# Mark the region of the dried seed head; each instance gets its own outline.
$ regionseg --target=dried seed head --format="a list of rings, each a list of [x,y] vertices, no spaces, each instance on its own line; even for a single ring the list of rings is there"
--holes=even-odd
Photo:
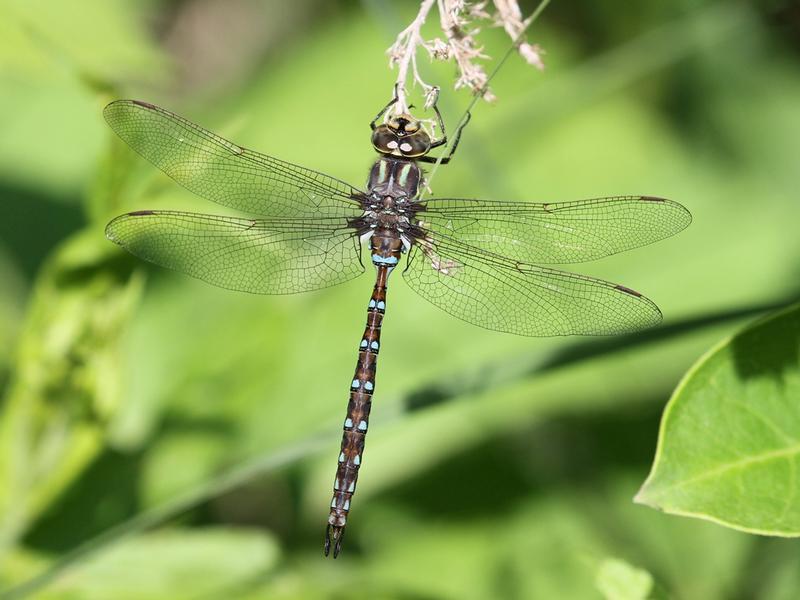
[[[432,105],[434,87],[422,80],[417,67],[417,48],[423,47],[431,60],[453,60],[457,65],[456,89],[467,88],[489,102],[496,99],[487,86],[489,77],[480,61],[488,59],[476,39],[481,31],[480,24],[484,22],[503,27],[517,46],[519,53],[525,61],[538,69],[543,69],[542,50],[539,45],[526,42],[522,36],[528,24],[523,18],[517,0],[493,0],[494,14],[486,10],[489,3],[485,0],[477,2],[468,0],[421,0],[419,12],[411,24],[399,34],[395,42],[388,50],[390,68],[398,67],[397,85],[398,99],[393,112],[400,113],[409,111],[405,95],[408,83],[422,87],[426,106]],[[424,39],[421,30],[435,4],[438,9],[441,32],[444,36]]]

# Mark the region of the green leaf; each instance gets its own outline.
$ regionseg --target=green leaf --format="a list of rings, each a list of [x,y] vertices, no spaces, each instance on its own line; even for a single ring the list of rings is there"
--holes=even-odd
[[[40,597],[47,598],[118,599],[157,600],[155,599],[210,597],[232,597],[231,588],[235,586],[247,586],[255,578],[263,574],[276,563],[278,555],[277,546],[272,538],[264,534],[243,530],[210,528],[192,531],[171,530],[151,533],[115,547],[74,568],[69,577],[62,580]]]
[[[595,578],[595,583],[598,589],[607,600],[643,600],[649,598],[653,587],[653,580],[651,575],[646,571],[637,568],[620,559],[612,558],[606,558],[599,564]]]
[[[670,400],[662,419],[658,448],[651,474],[634,500],[673,514],[702,518],[748,532],[780,536],[800,536],[800,500],[797,475],[800,435],[800,305],[795,305],[753,325],[724,341],[705,356],[688,372]]]

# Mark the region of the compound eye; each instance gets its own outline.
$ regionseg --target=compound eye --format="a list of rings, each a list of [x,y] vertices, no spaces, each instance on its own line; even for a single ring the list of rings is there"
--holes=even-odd
[[[396,134],[386,125],[381,125],[375,129],[372,135],[372,143],[375,149],[379,152],[389,154],[396,150],[398,146],[398,142]]]
[[[399,148],[402,154],[409,157],[414,157],[421,156],[427,153],[430,148],[430,137],[423,131],[418,131],[415,133],[400,139]]]

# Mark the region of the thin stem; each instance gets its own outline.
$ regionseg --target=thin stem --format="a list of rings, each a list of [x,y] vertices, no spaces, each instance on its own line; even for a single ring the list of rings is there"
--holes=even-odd
[[[549,4],[551,0],[541,0],[537,7],[528,19],[524,21],[523,26],[513,41],[509,48],[501,58],[486,80],[483,89],[476,91],[467,107],[458,121],[456,129],[462,127],[468,117],[467,116],[473,108],[479,99],[483,97],[489,85],[499,72],[512,53],[517,49],[529,27],[534,23]],[[426,182],[428,191],[430,189],[430,185],[441,163],[441,159],[447,154],[443,151],[438,158],[428,177]],[[448,148],[451,142],[449,140],[445,147]],[[426,189],[419,196],[424,197]]]
[[[389,49],[390,59],[390,66],[395,64],[399,67],[395,85],[398,100],[393,110],[398,113],[407,113],[409,109],[406,94],[406,85],[410,67],[413,77],[412,82],[420,84],[426,96],[432,87],[423,81],[419,74],[416,61],[416,50],[420,46],[425,44],[421,34],[421,29],[436,0],[424,0],[417,15],[410,25],[399,34],[393,46]]]

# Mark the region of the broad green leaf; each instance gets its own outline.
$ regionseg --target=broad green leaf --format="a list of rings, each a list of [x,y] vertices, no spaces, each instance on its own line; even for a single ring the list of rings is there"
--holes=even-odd
[[[645,600],[650,597],[653,586],[652,576],[646,571],[635,567],[624,561],[616,558],[605,558],[598,566],[595,577],[595,584],[606,600]]]
[[[209,528],[190,531],[184,530],[168,530],[150,533],[126,542],[73,567],[68,575],[38,597],[47,600],[78,598],[85,600],[166,600],[176,598],[230,598],[237,587],[249,585],[254,579],[267,573],[276,563],[278,556],[277,546],[272,538],[263,533],[240,529]]]
[[[702,518],[745,531],[776,536],[800,536],[800,484],[797,471],[800,450],[800,305],[795,305],[753,325],[725,340],[705,356],[688,372],[670,400],[662,419],[658,448],[651,473],[636,497],[636,501],[673,514]]]

